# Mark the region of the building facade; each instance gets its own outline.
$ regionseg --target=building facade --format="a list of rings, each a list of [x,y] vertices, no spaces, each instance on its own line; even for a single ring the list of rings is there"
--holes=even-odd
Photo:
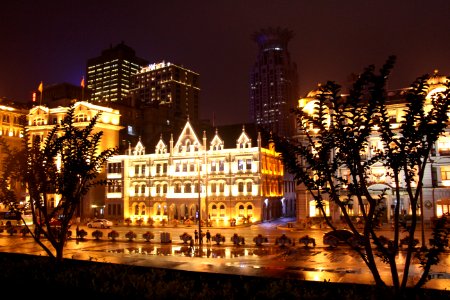
[[[23,139],[23,130],[21,126],[21,118],[25,117],[28,111],[28,109],[24,106],[19,106],[14,103],[0,99],[0,136],[7,144],[11,150],[16,149],[20,149],[24,146],[22,145]],[[24,186],[19,182],[15,182],[13,188],[16,194],[19,195],[19,199],[22,201],[26,201],[26,192]],[[0,146],[0,161],[4,161],[3,160],[5,156],[4,151]],[[0,209],[4,209],[3,208],[0,204]]]
[[[144,59],[137,57],[134,50],[122,42],[114,47],[102,51],[101,55],[94,58],[88,59],[86,74],[87,87],[91,94],[90,101],[100,105],[105,105],[110,102],[120,102],[129,96],[129,92],[131,88],[131,75],[139,72],[142,67],[148,65],[148,61]]]
[[[255,33],[254,32],[253,39],[258,45],[258,53],[256,61],[251,71],[250,78],[250,121],[265,127],[274,133],[281,136],[291,137],[294,133],[294,120],[289,110],[294,108],[299,97],[298,90],[298,81],[297,68],[296,64],[291,61],[290,54],[288,50],[288,43],[293,36],[292,32],[286,29],[275,28],[268,28]]]
[[[117,147],[119,135],[119,131],[122,127],[120,125],[120,112],[116,110],[86,102],[79,101],[74,104],[75,110],[76,126],[82,127],[87,126],[92,118],[100,112],[101,116],[98,120],[94,128],[93,132],[103,131],[100,147],[97,150],[97,154],[104,150]],[[59,124],[67,114],[69,107],[64,107],[50,108],[43,106],[34,106],[29,112],[27,116],[28,122],[27,130],[29,130],[30,138],[33,141],[38,135],[40,140],[44,141],[47,135],[55,124]],[[103,186],[98,186],[90,189],[90,190],[83,200],[78,215],[82,218],[86,218],[99,217],[104,215],[104,208],[105,190]],[[59,195],[55,195],[51,199],[51,204],[47,207],[55,207],[60,199]],[[97,179],[106,179],[106,170],[103,169]]]
[[[424,220],[428,222],[433,218],[441,216],[450,212],[450,126],[448,126],[443,135],[439,137],[429,158],[429,163],[427,164],[423,180],[423,210],[418,209],[418,215],[423,214]],[[383,221],[389,222],[393,216],[396,200],[393,185],[393,180],[389,175],[389,170],[379,164],[375,164],[370,167],[368,182],[370,183],[369,189],[374,196],[386,190],[386,213]],[[405,95],[406,89],[388,91],[387,98],[388,115],[390,119],[390,125],[392,129],[399,128],[406,106]],[[298,185],[297,190],[297,221],[303,221],[308,217],[320,217],[321,213],[317,207],[316,202],[305,189],[303,185]],[[429,79],[428,99],[425,105],[431,106],[431,95],[436,92],[445,89],[445,82],[449,82],[446,76],[440,76],[436,74]],[[380,135],[375,132],[370,138],[367,148],[362,156],[369,160],[375,153],[383,148]],[[306,97],[299,100],[299,108],[313,114],[316,91],[311,91]],[[341,212],[338,206],[331,202],[325,200],[325,212],[335,221],[340,219]],[[406,215],[410,215],[412,210],[408,195],[402,193],[400,203],[400,211]],[[358,201],[354,200],[351,209],[348,210],[349,214],[354,216],[361,215],[363,208],[359,206]],[[344,178],[349,177],[349,171],[343,167],[338,170],[340,176]],[[301,140],[301,135],[296,137]]]
[[[177,141],[172,135],[168,143],[161,138],[151,153],[146,153],[146,149],[140,141],[124,155],[118,155],[109,159],[107,170],[108,185],[105,214],[108,218],[136,222],[162,221],[175,222],[196,221],[200,215],[202,221],[208,220],[213,224],[229,226],[234,219],[238,223],[264,221],[280,217],[283,212],[283,205],[287,205],[283,200],[283,180],[284,170],[280,155],[275,151],[273,143],[269,143],[269,148],[263,148],[259,136],[255,146],[244,129],[236,134],[235,143],[230,148],[226,148],[223,140],[217,130],[209,141],[205,131],[200,139],[188,119]]]

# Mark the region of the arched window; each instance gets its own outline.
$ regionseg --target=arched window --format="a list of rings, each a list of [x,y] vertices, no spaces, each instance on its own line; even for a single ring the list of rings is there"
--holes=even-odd
[[[156,214],[159,215],[161,214],[161,205],[159,204],[157,204],[157,210]]]
[[[145,194],[146,185],[144,184],[142,184],[141,187],[141,194]]]
[[[244,210],[244,205],[239,205],[239,216],[242,217],[243,217],[245,213]]]
[[[167,193],[167,186],[169,185],[165,184],[163,186],[163,193]]]
[[[156,193],[159,194],[160,194],[161,190],[161,186],[162,185],[158,184],[156,186]]]
[[[135,213],[134,211],[135,216],[136,215],[139,215],[139,206],[136,204],[134,208]]]
[[[224,193],[225,182],[224,184],[224,182],[220,182],[219,185],[219,191],[220,193]]]
[[[225,207],[222,203],[220,206],[220,217],[225,217]]]
[[[139,192],[139,185],[136,184],[135,187],[135,194],[138,194]]]
[[[214,217],[218,216],[217,215],[217,205],[213,204],[211,207],[211,215]]]
[[[216,193],[216,184],[217,183],[213,182],[211,184],[211,191],[212,193]]]
[[[249,217],[253,215],[253,209],[252,205],[248,205],[247,208],[247,216],[249,216]]]

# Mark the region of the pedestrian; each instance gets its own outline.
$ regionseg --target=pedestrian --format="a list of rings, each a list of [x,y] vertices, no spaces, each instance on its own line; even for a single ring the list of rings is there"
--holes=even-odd
[[[206,235],[206,241],[207,243],[211,243],[211,232],[210,234],[209,230],[207,230]]]
[[[199,238],[200,240],[200,244],[203,244],[203,237],[204,235],[202,230],[200,230]]]
[[[192,237],[190,240],[190,250],[192,251],[194,244]]]
[[[198,236],[198,231],[196,230],[194,231],[195,243],[198,243],[199,235]]]

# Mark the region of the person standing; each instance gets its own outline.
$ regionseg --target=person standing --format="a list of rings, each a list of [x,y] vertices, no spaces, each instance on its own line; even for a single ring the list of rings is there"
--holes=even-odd
[[[199,235],[197,230],[195,230],[194,233],[195,243],[198,243]]]
[[[206,232],[206,242],[209,243],[211,242],[211,234],[208,229]]]

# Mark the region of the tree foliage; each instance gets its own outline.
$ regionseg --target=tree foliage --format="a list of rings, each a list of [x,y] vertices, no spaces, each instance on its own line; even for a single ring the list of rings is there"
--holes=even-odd
[[[83,198],[93,186],[106,184],[106,180],[97,178],[108,158],[117,153],[115,148],[99,151],[103,132],[94,130],[100,114],[93,117],[86,126],[80,127],[75,120],[75,107],[71,106],[61,124],[54,124],[43,141],[38,138],[32,139],[27,128],[25,119],[21,120],[24,135],[21,149],[11,149],[4,140],[0,140],[2,151],[5,155],[2,166],[2,171],[0,179],[0,201],[12,210],[31,210],[34,224],[34,231],[30,231],[34,238],[50,257],[54,257],[58,260],[62,260],[64,245],[67,239],[71,221]],[[29,197],[24,205],[19,205],[20,200],[17,194],[12,188],[12,182],[22,182],[25,186]],[[59,201],[53,204],[49,201],[59,195]],[[48,240],[51,246],[41,241],[42,237]],[[53,223],[56,219],[58,223],[56,227]]]
[[[406,194],[412,208],[419,207],[424,174],[432,148],[448,125],[448,116],[450,101],[450,86],[448,77],[443,84],[447,87],[429,96],[429,74],[417,78],[404,95],[403,117],[398,127],[392,126],[388,112],[389,105],[386,88],[386,84],[395,62],[395,57],[390,57],[377,73],[373,65],[369,66],[358,76],[347,95],[343,96],[341,92],[341,86],[334,82],[330,81],[320,86],[315,97],[313,113],[300,107],[294,110],[298,132],[296,139],[271,136],[275,142],[277,151],[281,152],[286,169],[295,176],[296,183],[302,185],[315,202],[330,227],[336,230],[336,225],[325,212],[325,201],[330,201],[334,206],[339,208],[343,221],[352,232],[357,243],[349,242],[350,247],[357,251],[371,272],[377,285],[381,287],[386,287],[386,279],[379,274],[379,259],[389,265],[391,276],[390,280],[395,288],[400,293],[406,288],[410,267],[414,257],[418,258],[424,267],[420,279],[414,283],[417,288],[425,283],[431,265],[439,263],[439,255],[443,250],[442,244],[447,242],[448,232],[445,228],[445,216],[434,228],[434,243],[428,247],[424,244],[419,248],[415,247],[414,236],[420,218],[415,209],[411,210],[411,224],[403,226],[400,209],[401,192]],[[390,184],[394,194],[395,205],[393,214],[394,240],[388,240],[376,230],[386,210],[386,191],[376,194],[370,190],[371,180],[371,169],[374,165],[388,170],[388,177],[392,180]],[[359,228],[350,212],[355,201],[360,205],[363,228]],[[400,234],[403,230],[407,235],[408,246],[403,258],[399,258],[400,242]],[[382,148],[371,149],[370,139],[375,136],[381,140]],[[348,172],[348,176],[343,176],[344,169]]]

